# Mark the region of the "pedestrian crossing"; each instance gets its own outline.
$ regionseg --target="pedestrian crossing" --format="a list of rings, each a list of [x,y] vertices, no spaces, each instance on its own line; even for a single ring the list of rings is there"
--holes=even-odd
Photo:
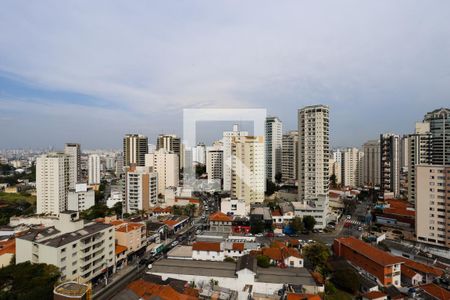
[[[346,220],[345,223],[348,224],[357,225],[361,225],[363,224],[359,221],[355,220]]]

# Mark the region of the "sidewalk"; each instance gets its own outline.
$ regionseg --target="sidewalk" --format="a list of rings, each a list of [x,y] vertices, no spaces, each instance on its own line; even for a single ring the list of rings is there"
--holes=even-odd
[[[93,296],[94,296],[102,291],[103,289],[108,288],[121,280],[121,279],[137,269],[138,265],[139,264],[135,264],[131,265],[128,265],[120,270],[116,271],[112,276],[108,278],[106,286],[104,283],[93,287]]]

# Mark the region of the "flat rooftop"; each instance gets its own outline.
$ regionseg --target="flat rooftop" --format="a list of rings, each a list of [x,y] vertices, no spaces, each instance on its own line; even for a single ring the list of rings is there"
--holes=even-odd
[[[179,259],[186,258],[192,258],[192,246],[179,245],[170,250],[167,254],[169,257],[176,258],[181,258]]]
[[[172,274],[181,274],[201,276],[212,277],[221,277],[236,278],[236,263],[230,262],[217,262],[207,261],[189,260],[163,259],[154,263],[151,272],[153,273]],[[310,273],[304,268],[280,268],[274,267],[264,268],[256,267],[256,282],[277,283],[284,284],[317,286]]]

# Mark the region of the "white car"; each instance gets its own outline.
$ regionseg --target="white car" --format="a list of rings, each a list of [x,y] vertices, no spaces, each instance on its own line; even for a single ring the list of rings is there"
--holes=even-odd
[[[152,269],[152,264],[150,264],[146,267],[149,269]]]
[[[259,233],[254,235],[257,237],[263,237],[264,236],[263,233]]]
[[[346,217],[349,221],[351,219],[351,215],[347,215]]]

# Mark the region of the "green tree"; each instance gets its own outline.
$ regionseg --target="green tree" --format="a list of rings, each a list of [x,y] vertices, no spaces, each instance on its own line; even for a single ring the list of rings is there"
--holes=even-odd
[[[122,213],[122,202],[118,202],[115,204],[114,205],[112,209],[117,216],[120,217],[121,217]]]
[[[274,183],[270,180],[266,179],[266,195],[269,196],[273,194],[274,192],[278,190],[278,189],[275,183]]]
[[[275,181],[279,184],[281,183],[282,175],[282,174],[283,173],[279,172],[275,174]]]
[[[353,270],[348,268],[346,269],[340,269],[335,272],[332,277],[332,281],[339,287],[344,290],[353,294],[359,291],[361,283],[358,274]]]
[[[313,230],[316,223],[316,221],[314,217],[310,216],[305,216],[303,219],[303,224],[305,229],[309,231]]]
[[[302,217],[295,217],[291,220],[290,225],[295,234],[296,233],[303,231],[304,227],[303,222],[301,218]]]
[[[263,255],[259,255],[255,258],[257,259],[257,264],[259,267],[266,268],[270,267],[270,258],[267,256]]]
[[[1,268],[0,269],[0,299],[48,299],[53,299],[53,292],[54,286],[57,282],[60,276],[58,268],[52,265],[42,264],[31,264],[29,261],[15,265],[11,265]]]
[[[311,244],[310,244],[303,248],[303,254],[305,257],[306,261],[310,264],[313,269],[321,269],[323,274],[326,264],[327,261],[330,256],[330,252],[329,248],[325,245],[321,243],[316,242]]]
[[[337,188],[337,178],[335,174],[332,174],[330,177],[330,184],[331,188]]]
[[[265,225],[263,221],[262,220],[258,220],[254,222],[251,225],[251,233],[254,234],[262,233],[264,231],[265,227]]]

